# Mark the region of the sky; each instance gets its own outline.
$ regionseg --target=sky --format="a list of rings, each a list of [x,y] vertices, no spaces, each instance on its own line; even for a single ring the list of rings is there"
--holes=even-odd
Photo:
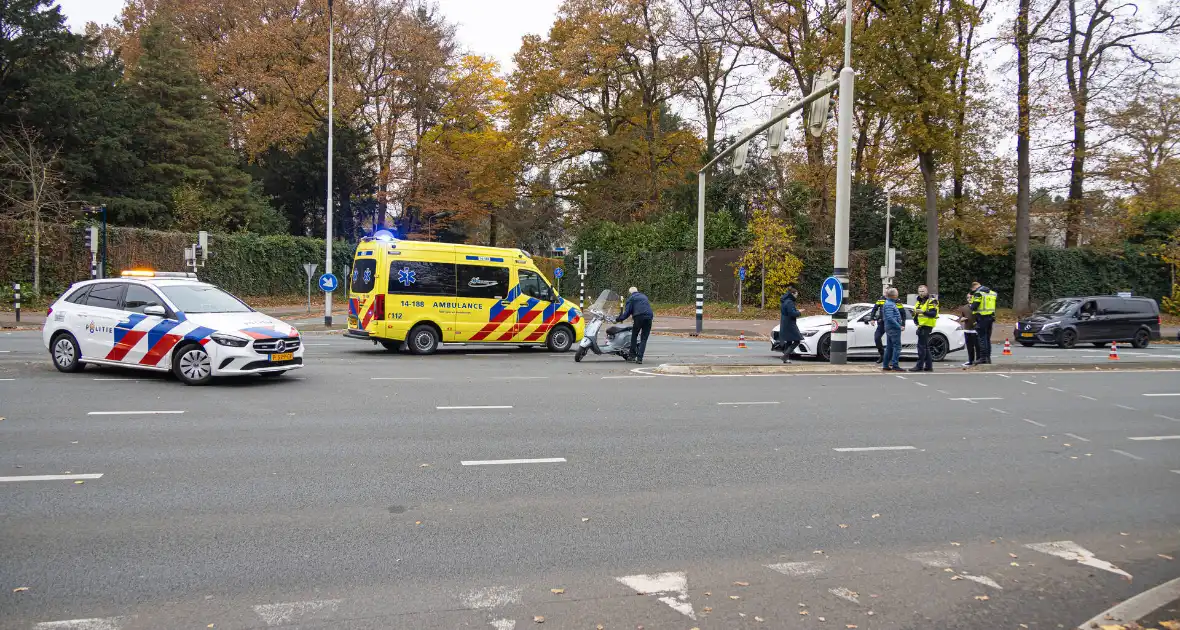
[[[510,70],[512,57],[519,47],[521,39],[526,34],[546,35],[552,23],[560,0],[437,0],[443,15],[459,25],[458,40],[467,52],[493,57],[498,60],[505,71]],[[87,22],[93,21],[102,24],[114,22],[121,10],[125,0],[59,0],[59,4],[71,30],[81,31]]]

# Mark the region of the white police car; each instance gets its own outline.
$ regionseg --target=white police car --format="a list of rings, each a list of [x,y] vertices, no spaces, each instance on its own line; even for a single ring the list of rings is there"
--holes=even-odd
[[[42,338],[56,368],[63,372],[78,372],[88,363],[173,372],[181,381],[191,385],[207,384],[214,376],[253,374],[276,376],[303,365],[303,349],[299,332],[286,323],[256,311],[237,298],[208,283],[197,281],[195,274],[143,271],[126,271],[121,278],[77,282],[49,308]]]

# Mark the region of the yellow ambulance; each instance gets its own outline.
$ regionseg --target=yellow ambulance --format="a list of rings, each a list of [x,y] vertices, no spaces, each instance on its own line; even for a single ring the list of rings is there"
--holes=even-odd
[[[344,336],[376,342],[396,352],[406,345],[412,354],[433,354],[441,343],[544,345],[554,352],[566,352],[583,335],[584,321],[577,307],[558,295],[524,250],[402,240],[380,230],[375,237],[363,238],[356,248],[350,277],[348,327]]]

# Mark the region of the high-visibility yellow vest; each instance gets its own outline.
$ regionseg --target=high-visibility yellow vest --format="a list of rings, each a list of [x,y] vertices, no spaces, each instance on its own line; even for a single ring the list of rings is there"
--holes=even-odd
[[[976,305],[976,313],[979,315],[994,315],[997,296],[996,291],[990,290],[989,291],[975,294],[973,301]]]
[[[929,297],[924,300],[919,297],[915,307],[915,318],[919,327],[928,327],[932,328],[937,324],[938,318],[939,303],[937,299],[933,297]],[[929,316],[925,313],[932,308],[935,312],[934,316]]]

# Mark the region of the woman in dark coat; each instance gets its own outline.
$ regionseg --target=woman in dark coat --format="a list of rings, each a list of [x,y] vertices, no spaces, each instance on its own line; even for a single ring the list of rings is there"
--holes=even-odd
[[[802,315],[796,305],[797,289],[793,285],[788,285],[787,290],[780,300],[780,312],[779,341],[783,348],[783,363],[790,363],[790,355],[803,339],[796,322],[797,318]]]

